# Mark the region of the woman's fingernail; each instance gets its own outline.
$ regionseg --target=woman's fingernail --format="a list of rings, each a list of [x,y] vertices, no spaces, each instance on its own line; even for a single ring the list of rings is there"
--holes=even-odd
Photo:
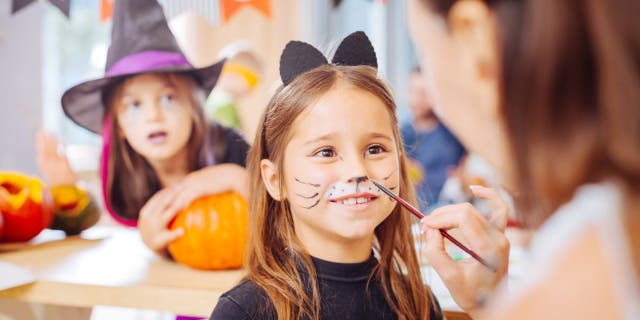
[[[473,190],[477,190],[483,187],[484,186],[478,185],[469,185],[469,187],[473,192]]]

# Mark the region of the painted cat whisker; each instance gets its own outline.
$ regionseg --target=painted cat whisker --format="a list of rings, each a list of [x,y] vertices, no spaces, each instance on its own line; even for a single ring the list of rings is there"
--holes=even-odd
[[[316,192],[316,193],[310,196],[306,196],[301,194],[296,193],[296,195],[302,198],[309,199],[315,198],[315,197],[319,195],[320,194]]]
[[[309,185],[318,188],[316,187],[320,187],[320,184],[316,184],[302,181],[298,178],[294,178],[296,182],[303,184]]]
[[[385,177],[383,177],[383,181],[384,179],[385,181],[389,179],[396,171],[398,171],[399,168],[397,167],[389,173],[390,174]]]
[[[320,201],[320,199],[319,199],[312,205],[307,207],[303,206],[300,206],[305,209],[310,209],[318,205]]]

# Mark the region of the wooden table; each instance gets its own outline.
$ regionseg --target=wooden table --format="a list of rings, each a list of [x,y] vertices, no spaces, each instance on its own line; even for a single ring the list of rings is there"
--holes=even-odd
[[[55,240],[38,238],[37,244],[29,245],[17,250],[0,252],[0,261],[9,262],[33,272],[37,280],[31,284],[0,291],[0,297],[38,303],[82,307],[91,307],[95,305],[104,305],[167,311],[185,315],[209,316],[219,296],[233,286],[242,277],[242,271],[202,271],[192,269],[156,256],[144,246],[137,230],[120,227],[91,229],[93,239],[71,237]]]
[[[48,230],[30,243],[19,247],[0,248],[0,261],[12,263],[29,271],[35,275],[37,281],[33,283],[0,291],[0,298],[15,299],[27,302],[77,307],[90,307],[101,305],[168,311],[177,314],[208,317],[216,303],[220,295],[236,284],[243,274],[242,270],[226,271],[202,271],[192,269],[156,256],[144,246],[137,230],[121,227],[94,227],[80,237],[65,237],[60,233]],[[450,319],[468,319],[464,313],[449,310],[445,315]]]

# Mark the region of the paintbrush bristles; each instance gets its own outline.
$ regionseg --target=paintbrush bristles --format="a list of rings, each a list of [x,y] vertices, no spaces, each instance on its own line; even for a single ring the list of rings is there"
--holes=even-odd
[[[377,182],[373,180],[371,180],[373,184],[377,187],[383,192],[389,196],[395,199],[397,196],[392,192],[385,187],[380,184]]]

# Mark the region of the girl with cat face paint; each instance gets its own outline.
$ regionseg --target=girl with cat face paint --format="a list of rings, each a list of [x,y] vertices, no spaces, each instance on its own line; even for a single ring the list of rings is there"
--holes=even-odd
[[[280,69],[283,85],[272,98],[266,109],[248,159],[248,169],[251,176],[262,177],[252,181],[250,203],[253,217],[247,264],[248,274],[242,282],[221,297],[210,319],[442,319],[440,308],[430,290],[422,282],[411,229],[411,215],[373,185],[373,179],[415,204],[415,198],[407,173],[402,143],[399,136],[394,102],[389,89],[376,75],[377,62],[372,46],[364,33],[357,32],[342,40],[330,65],[318,50],[303,42],[291,41],[281,55]]]

